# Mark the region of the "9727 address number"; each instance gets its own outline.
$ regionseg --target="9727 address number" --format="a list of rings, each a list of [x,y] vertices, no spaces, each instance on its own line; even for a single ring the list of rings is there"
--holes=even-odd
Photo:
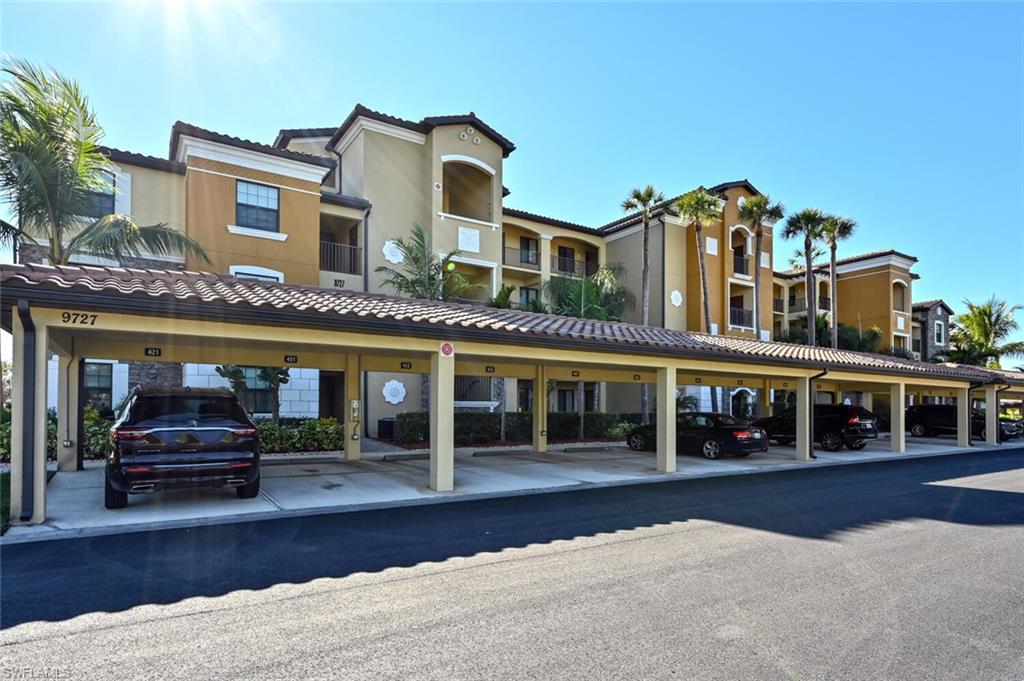
[[[94,326],[99,316],[96,314],[64,311],[61,315],[62,322],[72,324]]]

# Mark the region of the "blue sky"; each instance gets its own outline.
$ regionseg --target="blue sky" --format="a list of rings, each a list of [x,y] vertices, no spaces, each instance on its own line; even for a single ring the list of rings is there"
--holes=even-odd
[[[112,146],[166,156],[170,126],[176,119],[268,143],[280,127],[337,125],[357,102],[405,118],[473,111],[519,146],[505,164],[506,205],[588,224],[602,224],[620,215],[619,203],[630,187],[651,182],[669,194],[744,176],[792,210],[813,206],[854,217],[860,228],[841,255],[893,247],[919,257],[914,299],[942,297],[959,309],[962,298],[998,297],[1024,303],[1024,6],[1009,4],[902,4],[414,5],[158,3],[80,4],[6,2],[1,6],[3,51],[45,63],[78,79],[90,96]]]

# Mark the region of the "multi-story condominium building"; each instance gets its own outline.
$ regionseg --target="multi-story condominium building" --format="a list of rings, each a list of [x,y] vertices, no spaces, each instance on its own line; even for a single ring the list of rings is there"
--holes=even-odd
[[[953,310],[941,299],[937,299],[913,303],[912,308],[912,330],[911,351],[915,358],[927,361],[947,353],[950,348],[949,336],[950,330],[950,318],[953,314]]]
[[[545,283],[555,276],[581,277],[610,262],[625,266],[625,283],[640,297],[642,225],[639,213],[591,227],[504,206],[503,165],[516,146],[474,114],[404,120],[357,105],[338,127],[283,129],[271,145],[253,142],[179,122],[173,125],[167,159],[108,148],[112,191],[95,196],[97,213],[126,212],[141,224],[165,223],[203,244],[211,262],[189,257],[137,258],[118,263],[87,257],[82,264],[209,270],[244,278],[390,294],[376,268],[402,265],[397,239],[408,239],[414,225],[422,226],[435,253],[459,252],[452,259],[459,271],[479,286],[466,302],[483,304],[505,285],[514,287],[513,304],[525,307],[543,298]],[[744,179],[709,187],[722,209],[721,220],[704,228],[711,325],[705,329],[694,231],[673,212],[671,199],[656,207],[651,221],[651,324],[676,329],[754,337],[753,308],[758,305],[765,341],[801,322],[802,275],[773,271],[772,225],[767,226],[761,258],[754,263],[752,231],[738,217],[743,202],[759,191]],[[840,322],[880,327],[894,347],[910,347],[912,257],[889,251],[840,260]],[[116,403],[134,383],[176,383],[195,386],[226,385],[213,365],[92,363],[85,372],[86,389],[95,400]],[[378,436],[398,412],[422,409],[421,380],[415,373],[389,373],[385,367],[365,366],[363,385],[368,435]],[[282,416],[341,415],[343,378],[334,372],[294,367],[280,395]],[[527,380],[458,377],[456,388],[457,407],[494,409],[503,393],[507,408],[528,407],[533,387]],[[601,384],[588,384],[585,391],[586,407],[636,411],[631,391],[617,389],[613,398]],[[550,403],[557,410],[577,409],[575,383],[556,384]],[[254,411],[267,411],[267,391],[250,368],[248,398]],[[823,309],[829,309],[828,277],[817,272]],[[24,262],[40,261],[40,254],[24,244],[18,256]],[[762,270],[760,301],[754,298],[754,268]],[[629,311],[626,321],[640,321],[639,308]]]

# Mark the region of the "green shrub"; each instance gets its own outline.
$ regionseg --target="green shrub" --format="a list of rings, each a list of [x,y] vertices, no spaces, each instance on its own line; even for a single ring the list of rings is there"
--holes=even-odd
[[[414,444],[429,441],[429,414],[426,412],[404,412],[397,415],[396,420],[396,434],[397,441],[403,444]]]
[[[309,452],[314,451],[333,451],[342,450],[344,443],[344,429],[335,418],[325,418],[321,419],[300,419],[290,420],[290,425],[275,424],[270,420],[261,420],[256,422],[260,432],[261,452],[267,453]]]

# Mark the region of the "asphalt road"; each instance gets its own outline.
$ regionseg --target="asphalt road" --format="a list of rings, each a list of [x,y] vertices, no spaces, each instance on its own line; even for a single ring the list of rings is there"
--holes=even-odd
[[[63,541],[5,547],[0,558],[0,678],[44,678],[333,679],[941,679],[1023,679],[1024,666],[1024,449],[985,453],[463,503]]]

